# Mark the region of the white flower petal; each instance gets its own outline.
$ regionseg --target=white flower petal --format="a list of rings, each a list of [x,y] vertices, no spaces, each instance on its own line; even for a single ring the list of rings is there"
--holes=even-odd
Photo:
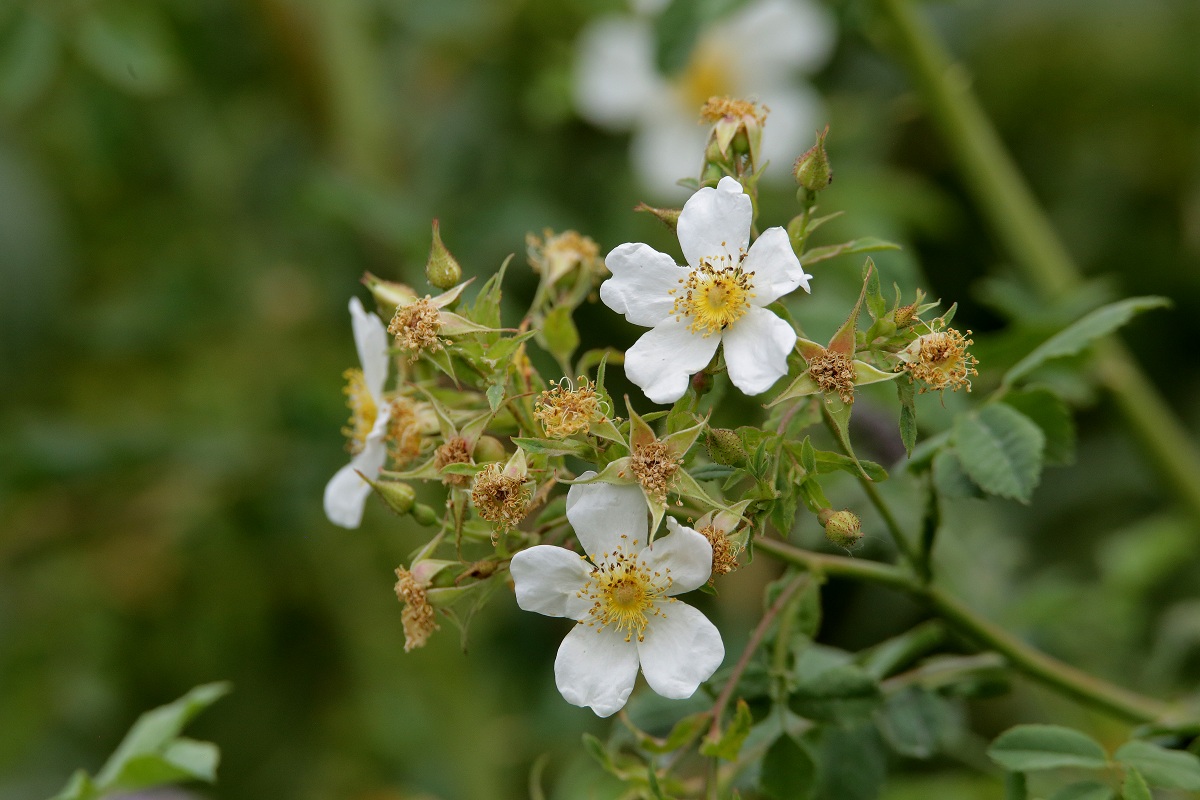
[[[354,338],[367,390],[378,405],[386,379],[389,359],[388,354],[389,338],[386,328],[378,316],[365,310],[357,297],[352,297],[349,303]]]
[[[626,353],[624,369],[629,380],[639,386],[650,400],[659,404],[673,403],[685,393],[690,376],[707,366],[716,350],[720,336],[703,336],[688,329],[689,320],[670,318],[646,332]]]
[[[748,246],[752,215],[752,203],[736,179],[727,176],[721,180],[716,188],[704,187],[691,196],[682,209],[677,228],[680,244],[688,264],[694,268],[699,266],[702,259],[726,259],[714,262],[714,266],[736,266],[741,254]]]
[[[537,545],[517,553],[510,562],[510,571],[514,581],[516,600],[521,609],[555,617],[566,617],[577,620],[585,618],[591,605],[590,601],[578,595],[589,578],[591,567],[580,555],[561,547],[545,545]]]
[[[752,306],[745,315],[722,334],[725,351],[725,360],[729,376],[734,385],[746,395],[756,395],[766,391],[787,372],[787,358],[798,336],[788,323],[769,311]]]
[[[724,658],[724,648],[719,631],[700,611],[680,601],[660,604],[660,614],[652,617],[637,648],[642,670],[651,689],[660,695],[672,699],[683,699],[692,696],[700,684],[712,676]]]
[[[654,98],[664,91],[654,63],[654,42],[652,28],[645,21],[629,18],[610,17],[596,21],[586,27],[578,39],[574,81],[576,106],[581,116],[595,125],[617,131],[631,128],[654,103]]]
[[[611,554],[620,545],[627,552],[637,552],[648,539],[648,511],[641,487],[637,484],[622,485],[603,483],[573,484],[567,494],[566,514],[582,546],[593,562],[600,564],[605,553]],[[591,471],[581,474],[580,478],[591,478],[597,473]]]
[[[679,288],[688,275],[688,270],[675,264],[674,258],[641,243],[626,243],[614,248],[604,260],[612,275],[600,287],[601,300],[610,308],[623,315],[630,323],[651,327],[657,325],[670,316],[674,303],[674,296],[668,293]]]
[[[777,80],[792,69],[810,73],[827,63],[836,42],[836,25],[833,15],[824,7],[806,0],[760,0],[745,6],[720,26],[715,26],[711,35],[729,51],[738,53],[740,71],[755,83],[773,79]]]
[[[389,408],[385,407],[377,417],[375,424],[365,440],[363,449],[344,467],[337,471],[326,485],[323,499],[324,509],[328,519],[334,524],[347,529],[354,529],[360,526],[366,499],[372,490],[369,484],[360,477],[359,473],[375,479],[386,460],[387,450],[383,438],[388,422]]]
[[[593,627],[581,623],[576,625],[564,639],[558,651],[554,667],[556,684],[564,699],[575,706],[590,707],[599,717],[607,717],[619,711],[625,704],[634,686],[639,662],[638,647],[625,640],[625,634],[610,627],[603,628]]]
[[[791,246],[790,239],[785,229],[781,227],[773,227],[763,232],[753,244],[743,265],[744,271],[753,272],[754,297],[750,301],[755,306],[762,307],[800,287],[811,293],[808,282],[812,276],[805,273]]]
[[[684,109],[673,97],[663,97],[643,120],[631,139],[631,157],[635,171],[648,191],[654,196],[676,204],[687,199],[692,191],[678,184],[681,179],[698,177],[703,166],[702,157],[708,134],[707,129],[697,123],[697,108]]]
[[[643,550],[640,556],[652,571],[670,575],[672,583],[667,595],[677,595],[699,588],[710,578],[712,563],[712,549],[708,540],[700,533],[679,523],[673,517],[667,517],[668,535],[656,539],[651,546]]]

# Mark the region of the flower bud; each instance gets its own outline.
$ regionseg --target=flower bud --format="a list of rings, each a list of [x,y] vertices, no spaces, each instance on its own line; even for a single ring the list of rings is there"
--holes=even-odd
[[[409,484],[397,481],[371,481],[370,484],[375,492],[394,513],[402,516],[409,513],[413,509],[415,502],[415,491]]]
[[[833,173],[824,144],[829,129],[827,124],[824,131],[816,133],[816,144],[797,159],[793,168],[793,173],[799,185],[812,192],[818,192],[828,187],[833,178]]]
[[[634,208],[634,212],[642,212],[651,214],[657,218],[672,231],[676,231],[679,218],[681,213],[681,209],[667,208],[659,208],[650,206],[643,202]]]
[[[692,377],[691,382],[692,387],[698,396],[703,396],[712,390],[715,382],[712,374],[707,369],[697,373]]]
[[[747,455],[740,438],[735,431],[727,429],[718,429],[708,428],[705,435],[705,447],[710,458],[716,463],[728,466],[740,466],[746,462]]]
[[[826,538],[833,544],[848,550],[857,547],[862,538],[861,521],[854,513],[848,510],[834,511],[825,508],[818,516],[825,529]]]
[[[435,218],[432,225],[432,233],[433,239],[429,259],[426,266],[426,277],[431,285],[442,290],[448,290],[454,287],[462,280],[462,270],[460,266],[444,245],[440,236],[439,223]]]
[[[477,440],[473,453],[473,458],[476,463],[481,463],[507,460],[508,455],[499,439],[489,435],[483,435]]]
[[[383,280],[367,271],[361,280],[369,289],[379,305],[384,308],[393,309],[401,305],[407,305],[413,303],[417,298],[416,292],[405,284]]]

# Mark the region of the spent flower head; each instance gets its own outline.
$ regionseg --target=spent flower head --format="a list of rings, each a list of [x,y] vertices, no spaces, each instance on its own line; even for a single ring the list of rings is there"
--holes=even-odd
[[[430,635],[440,627],[436,623],[434,609],[429,603],[426,591],[429,584],[418,580],[414,573],[401,566],[396,568],[395,572],[397,579],[395,590],[397,597],[404,605],[402,613],[402,621],[405,638],[405,652],[425,646]]]
[[[517,526],[528,512],[533,495],[534,483],[528,479],[524,450],[518,449],[505,465],[494,462],[489,463],[475,477],[472,492],[472,502],[481,517],[496,526],[499,531],[505,532]]]
[[[936,328],[919,336],[898,354],[901,363],[895,369],[906,371],[922,384],[919,391],[943,391],[948,388],[955,392],[961,387],[971,392],[970,376],[979,374],[976,369],[977,359],[966,350],[974,342],[967,337],[972,333],[969,329],[965,335],[954,328]],[[936,319],[934,325],[939,326]]]
[[[582,432],[587,432],[592,424],[606,419],[604,403],[596,392],[595,385],[584,376],[580,376],[575,384],[565,378],[548,390],[542,392],[535,403],[534,414],[548,437],[560,439]]]
[[[608,273],[599,255],[599,247],[594,240],[573,230],[569,230],[556,234],[551,229],[544,229],[542,238],[530,233],[526,238],[528,262],[535,272],[543,277],[547,284],[552,284],[576,270],[590,281]]]

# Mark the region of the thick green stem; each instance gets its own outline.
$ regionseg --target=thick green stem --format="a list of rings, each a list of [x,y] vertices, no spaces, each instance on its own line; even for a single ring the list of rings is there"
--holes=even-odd
[[[785,562],[800,566],[816,574],[850,578],[884,585],[908,594],[929,604],[940,617],[968,638],[1004,656],[1012,666],[1028,676],[1078,701],[1132,722],[1143,723],[1158,721],[1173,716],[1175,708],[1167,703],[1129,691],[1088,674],[1035,649],[936,587],[923,585],[914,575],[904,569],[874,562],[807,551],[774,540],[759,538],[755,547]]]
[[[1044,296],[1052,299],[1080,284],[1081,275],[970,89],[965,70],[953,63],[939,41],[917,15],[910,0],[878,0],[891,32],[890,42],[898,48],[975,201],[1027,280]],[[1200,517],[1200,455],[1187,431],[1118,340],[1109,338],[1098,347],[1099,375],[1164,479],[1196,515]]]

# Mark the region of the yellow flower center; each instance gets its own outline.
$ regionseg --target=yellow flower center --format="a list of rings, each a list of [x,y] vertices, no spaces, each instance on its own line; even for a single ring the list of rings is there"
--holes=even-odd
[[[378,408],[366,385],[362,369],[347,369],[343,375],[347,382],[343,390],[347,398],[347,406],[352,412],[347,424],[341,431],[349,439],[347,447],[351,454],[357,455],[364,448],[367,436],[373,428],[378,416]]]
[[[694,48],[689,62],[677,79],[676,88],[686,108],[699,110],[711,97],[732,95],[737,93],[734,89],[735,80],[732,61],[721,48],[709,42],[702,41]]]
[[[635,553],[626,553],[620,545],[614,553],[605,555],[604,562],[592,571],[589,581],[581,591],[581,596],[592,599],[591,620],[587,624],[602,628],[611,627],[625,633],[625,641],[631,641],[634,636],[641,642],[650,616],[663,616],[660,603],[675,601],[665,595],[673,583],[669,568],[662,571],[655,571]],[[635,549],[639,542],[633,539],[632,545]]]
[[[705,261],[682,282],[683,288],[671,291],[676,295],[672,312],[678,319],[685,317],[690,318],[689,329],[706,337],[720,332],[740,319],[750,308],[750,299],[754,297],[752,277],[754,272],[744,272],[738,267],[722,267]]]

